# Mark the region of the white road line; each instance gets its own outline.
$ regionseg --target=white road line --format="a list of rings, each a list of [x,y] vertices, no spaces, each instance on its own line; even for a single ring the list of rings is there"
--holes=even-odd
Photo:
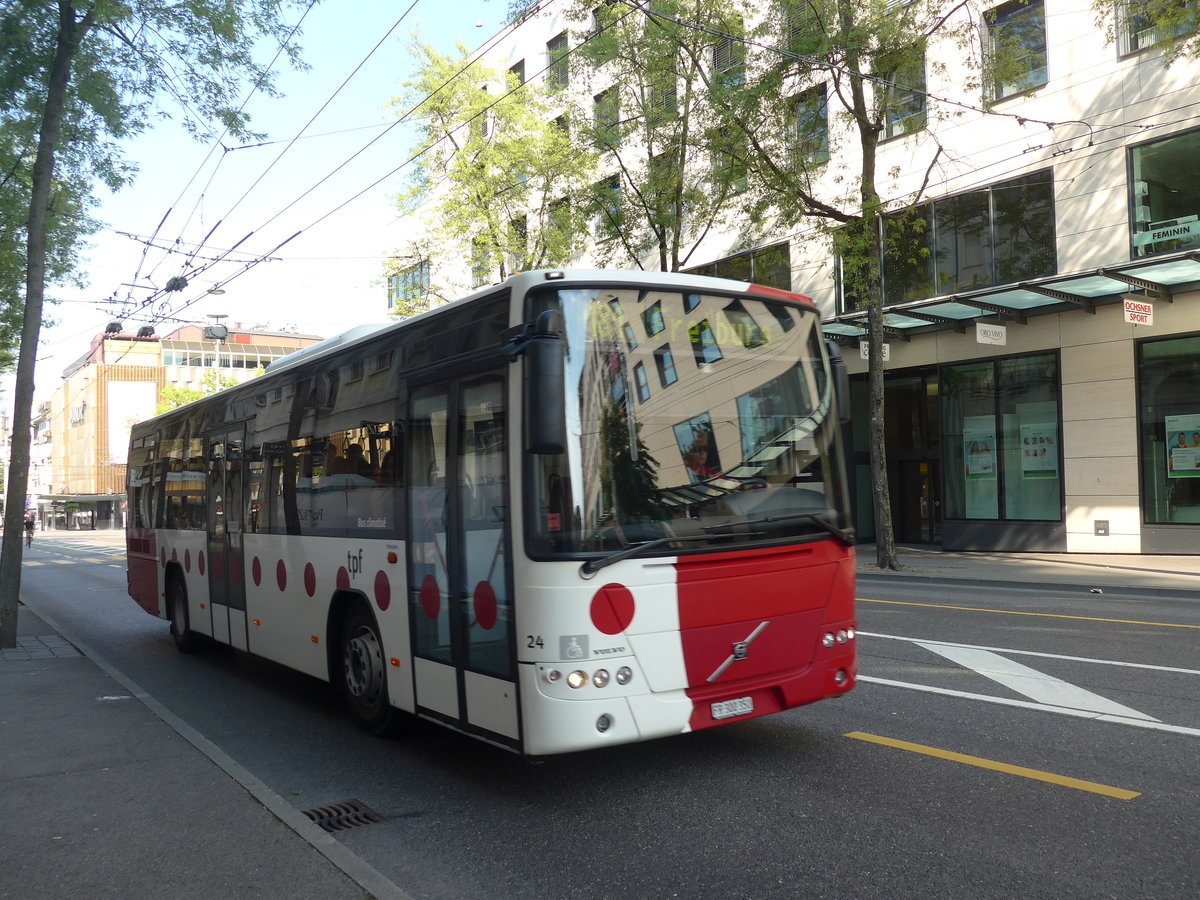
[[[1041,711],[1087,719],[1179,734],[1200,737],[1200,728],[1171,725],[1157,721],[1149,721],[1102,714],[1090,711],[1052,706],[1040,703],[1002,698],[892,680],[859,675],[857,681],[907,689],[1008,706]]]
[[[1003,657],[992,651],[919,642],[919,646],[976,672],[1040,703],[1059,707],[1070,708],[1128,718],[1155,721],[1160,720],[1062,680]]]
[[[895,640],[932,646],[940,646],[959,647],[978,650],[985,650],[1008,655],[1019,655],[1123,667],[1200,676],[1200,670],[1090,658],[1025,650],[937,641],[918,638],[857,631],[857,636]]]

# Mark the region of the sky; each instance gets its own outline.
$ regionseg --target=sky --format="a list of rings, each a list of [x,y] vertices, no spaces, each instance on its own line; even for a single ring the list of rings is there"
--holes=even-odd
[[[65,368],[87,352],[91,338],[185,270],[196,245],[204,244],[191,263],[238,246],[223,261],[194,276],[185,290],[161,295],[150,307],[125,320],[127,331],[145,324],[145,311],[161,312],[181,321],[157,321],[155,331],[163,336],[186,322],[290,330],[327,337],[364,322],[386,322],[386,288],[382,282],[383,260],[405,240],[393,199],[412,166],[401,167],[416,145],[415,132],[403,125],[386,130],[397,114],[385,108],[413,67],[408,48],[415,30],[442,52],[450,52],[458,39],[473,50],[502,28],[507,0],[324,0],[306,16],[300,41],[309,72],[281,71],[278,84],[285,97],[252,96],[247,106],[255,130],[268,132],[270,144],[240,149],[226,136],[219,146],[195,140],[169,121],[124,144],[125,157],[140,168],[135,183],[116,194],[98,187],[101,205],[94,214],[105,225],[91,240],[82,267],[90,284],[83,290],[48,285],[47,295],[64,301],[46,309],[53,326],[43,325],[36,379],[36,402],[49,400]],[[247,269],[243,262],[267,254],[272,258]],[[11,377],[5,385],[5,402],[12,402]]]

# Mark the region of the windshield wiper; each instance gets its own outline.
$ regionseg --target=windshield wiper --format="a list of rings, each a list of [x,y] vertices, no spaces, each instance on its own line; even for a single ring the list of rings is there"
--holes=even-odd
[[[667,536],[632,545],[601,558],[588,560],[582,564],[581,571],[588,576],[592,575],[601,569],[651,548],[669,543],[708,540],[715,536],[725,536],[708,533],[687,535]],[[735,532],[740,536],[760,536],[766,532]]]
[[[810,512],[805,512],[785,515],[767,517],[736,523],[724,523],[720,525],[708,526],[703,529],[707,533],[715,535],[731,533],[737,533],[729,529],[765,524],[771,524],[797,520],[807,520],[818,524],[824,531],[837,538],[847,546],[853,546],[855,542],[853,534],[838,527],[825,514]]]

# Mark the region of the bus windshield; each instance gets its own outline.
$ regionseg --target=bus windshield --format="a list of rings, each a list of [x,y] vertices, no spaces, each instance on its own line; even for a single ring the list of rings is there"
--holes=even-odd
[[[793,541],[799,537],[837,535],[848,542],[846,488],[837,443],[839,425],[815,310],[797,303],[745,294],[707,293],[606,286],[542,291],[532,296],[531,314],[557,308],[564,324],[566,445],[562,454],[530,455],[530,551],[536,557],[589,557],[601,561],[644,553],[671,554]],[[528,415],[554,415],[550,410],[529,410]]]

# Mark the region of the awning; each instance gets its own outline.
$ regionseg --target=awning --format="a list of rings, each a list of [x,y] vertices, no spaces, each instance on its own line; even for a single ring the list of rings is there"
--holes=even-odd
[[[887,306],[884,314],[885,336],[907,341],[914,335],[949,330],[964,332],[969,325],[981,320],[1026,324],[1031,317],[1074,310],[1094,313],[1097,306],[1115,304],[1128,297],[1152,301],[1171,302],[1175,293],[1200,288],[1200,253],[1193,251],[1099,268],[1088,272],[1056,276]],[[867,336],[866,310],[858,310],[832,317],[822,324],[826,335],[839,342],[856,343]]]

